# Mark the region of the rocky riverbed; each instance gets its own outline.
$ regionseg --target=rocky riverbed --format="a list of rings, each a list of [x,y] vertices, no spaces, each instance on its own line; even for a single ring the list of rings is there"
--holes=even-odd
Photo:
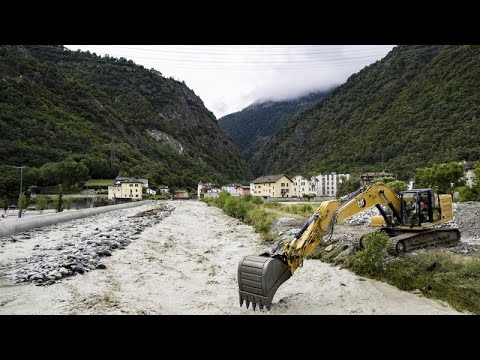
[[[27,257],[19,256],[6,263],[3,269],[4,274],[17,283],[24,282],[31,282],[38,286],[44,286],[51,285],[63,278],[74,275],[81,274],[96,269],[105,269],[106,265],[102,261],[103,257],[111,256],[114,251],[122,250],[132,242],[138,239],[140,234],[146,227],[157,223],[170,214],[174,207],[162,204],[154,208],[129,216],[123,217],[120,212],[110,216],[105,214],[72,221],[66,224],[61,224],[37,228],[31,231],[0,238],[1,253],[7,243],[22,243],[22,251],[17,254],[28,253],[27,243],[31,245],[31,255]],[[88,225],[92,223],[101,223],[104,219],[110,220],[97,228]],[[116,221],[112,222],[112,217]]]
[[[116,211],[42,228],[2,239],[0,258],[0,314],[243,314],[247,315],[292,314],[457,314],[447,304],[422,297],[422,295],[401,291],[387,284],[364,278],[317,260],[306,261],[290,280],[280,287],[274,298],[271,311],[256,312],[239,306],[237,276],[238,263],[243,256],[264,253],[269,247],[251,227],[225,215],[221,210],[198,201],[167,201]]]

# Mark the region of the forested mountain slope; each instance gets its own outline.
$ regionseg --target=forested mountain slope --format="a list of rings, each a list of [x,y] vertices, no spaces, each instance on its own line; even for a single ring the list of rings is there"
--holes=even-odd
[[[251,161],[252,168],[255,174],[337,171],[344,172],[381,170],[385,169],[396,173],[401,178],[408,178],[415,168],[443,162],[466,160],[476,160],[480,158],[480,46],[432,45],[428,46],[397,46],[387,56],[350,77],[344,84],[338,87],[319,103],[293,117],[280,129]]]
[[[323,98],[329,92],[313,92],[309,94],[295,99],[280,101],[266,101],[255,103],[238,112],[227,115],[218,120],[220,128],[233,140],[246,160],[248,162],[259,149],[269,140],[273,133],[277,130],[291,117],[296,113],[314,104]]]
[[[250,179],[251,175],[243,159],[233,143],[221,131],[214,116],[204,105],[201,99],[183,83],[162,76],[160,72],[146,69],[124,58],[101,57],[87,52],[71,51],[61,46],[28,45],[24,46],[0,46],[0,163],[5,177],[3,186],[9,188],[11,181],[18,185],[18,176],[4,165],[29,165],[26,182],[49,184],[53,182],[51,171],[39,171],[46,163],[56,163],[50,169],[61,168],[67,161],[83,175],[85,166],[90,178],[111,178],[117,175],[145,177],[155,184],[194,188],[199,181],[227,182]]]

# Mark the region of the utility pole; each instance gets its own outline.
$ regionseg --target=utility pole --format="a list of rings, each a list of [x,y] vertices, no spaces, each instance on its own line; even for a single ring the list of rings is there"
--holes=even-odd
[[[113,131],[111,134],[111,168],[113,168],[115,159],[115,149],[114,140]]]
[[[21,177],[20,186],[20,190],[19,194],[23,193],[22,192],[23,186],[23,169],[29,167],[27,166],[14,166],[8,165],[11,167],[16,168],[21,170]]]
[[[22,170],[21,171],[20,188],[18,204],[17,204],[19,212],[18,217],[21,218],[21,214],[23,210],[23,208],[21,208],[20,199],[22,193],[23,187],[23,169],[29,167],[27,166],[9,166],[15,168]]]

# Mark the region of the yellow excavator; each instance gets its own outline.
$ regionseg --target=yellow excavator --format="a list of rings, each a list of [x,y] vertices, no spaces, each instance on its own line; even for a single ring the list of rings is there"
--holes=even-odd
[[[277,250],[257,256],[246,256],[240,262],[238,269],[238,276],[240,307],[245,301],[247,309],[251,303],[254,311],[258,304],[261,311],[265,307],[270,311],[273,297],[279,286],[291,277],[296,270],[320,243],[325,238],[332,237],[334,225],[358,213],[375,206],[381,214],[372,218],[372,225],[381,227],[381,231],[391,236],[386,248],[389,254],[397,256],[416,249],[432,246],[452,246],[460,242],[460,231],[455,228],[438,228],[438,225],[453,219],[452,196],[445,194],[438,194],[429,189],[411,189],[398,194],[383,182],[363,186],[358,190],[339,199],[322,202],[295,237]],[[361,240],[358,240],[356,246],[362,248]]]

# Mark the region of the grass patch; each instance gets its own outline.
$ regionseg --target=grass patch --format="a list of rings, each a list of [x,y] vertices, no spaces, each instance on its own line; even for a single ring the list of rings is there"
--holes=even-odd
[[[114,186],[115,184],[115,180],[111,179],[90,179],[84,183],[84,187],[99,186]]]
[[[256,231],[261,234],[263,239],[266,241],[273,241],[274,237],[270,232],[273,218],[263,207],[264,203],[260,198],[249,195],[238,197],[231,196],[229,193],[222,191],[217,198],[204,198],[203,201],[210,205],[218,207],[224,210],[227,215],[234,217],[249,225],[253,226]]]
[[[402,290],[409,291],[417,289],[421,290],[424,296],[445,301],[458,311],[466,311],[476,314],[480,314],[480,254],[476,253],[467,257],[437,249],[396,258],[386,263],[387,256],[386,249],[387,235],[375,233],[363,237],[364,249],[348,256],[341,266],[350,270],[359,275],[365,276],[386,282],[397,287]],[[321,260],[332,261],[325,255]]]
[[[59,186],[58,185],[55,185],[51,186],[45,186],[39,187],[40,189],[40,194],[47,195],[58,194],[59,190]],[[76,194],[80,192],[81,188],[79,187],[73,187],[69,188],[63,187],[62,192],[64,194]]]
[[[446,301],[453,307],[460,311],[468,311],[475,314],[480,314],[480,254],[477,253],[470,256],[463,256],[438,250],[434,250],[414,255],[409,255],[403,258],[397,259],[389,263],[382,277],[383,280],[403,290],[409,290],[420,289],[425,296]]]
[[[311,204],[293,204],[291,205],[285,205],[281,206],[281,211],[286,213],[298,215],[309,216],[319,207]]]
[[[277,202],[273,201],[264,201],[260,198],[251,195],[235,197],[226,192],[221,192],[218,197],[212,198],[203,198],[203,201],[210,205],[216,206],[224,210],[227,215],[234,217],[244,222],[249,225],[253,226],[256,231],[261,234],[263,239],[268,242],[272,242],[278,240],[276,236],[270,232],[273,219],[281,217],[308,218],[315,210],[311,204],[295,205],[284,206]]]

